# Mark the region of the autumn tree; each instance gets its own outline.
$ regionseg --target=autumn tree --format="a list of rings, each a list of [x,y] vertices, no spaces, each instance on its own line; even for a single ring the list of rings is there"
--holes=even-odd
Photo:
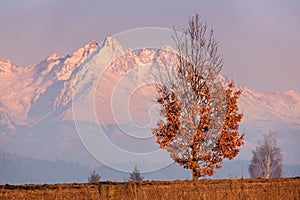
[[[200,21],[200,17],[197,14],[189,19],[187,30],[182,35],[175,30],[175,35],[174,39],[177,45],[177,61],[175,66],[171,66],[167,69],[158,65],[159,72],[156,76],[156,88],[158,93],[157,102],[160,106],[161,110],[160,114],[162,118],[158,121],[157,128],[153,128],[152,132],[156,137],[160,148],[167,150],[174,161],[185,168],[192,170],[193,180],[198,180],[198,178],[207,175],[213,175],[216,168],[222,168],[222,161],[224,158],[233,159],[239,152],[238,147],[243,146],[244,135],[239,133],[239,123],[242,118],[242,114],[238,112],[238,107],[237,102],[241,92],[240,90],[235,90],[234,83],[227,81],[222,81],[220,74],[223,65],[223,61],[222,57],[219,53],[218,44],[215,38],[213,30],[208,30],[207,24]]]
[[[282,175],[282,161],[283,157],[282,156],[281,149],[277,146],[277,142],[275,133],[270,133],[266,134],[265,133],[264,138],[262,143],[259,142],[258,146],[252,151],[253,155],[251,162],[249,166],[249,172],[251,177],[256,178],[268,178],[281,177]]]
[[[98,183],[99,182],[101,177],[97,172],[93,170],[89,176],[88,179],[88,183]]]
[[[137,166],[135,166],[133,171],[134,172],[130,173],[128,180],[129,181],[133,181],[133,182],[137,181],[141,181],[145,178],[142,176],[141,177],[140,171]]]

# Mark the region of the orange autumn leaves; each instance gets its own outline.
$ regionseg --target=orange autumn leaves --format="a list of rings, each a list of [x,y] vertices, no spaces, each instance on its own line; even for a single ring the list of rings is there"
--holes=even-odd
[[[224,89],[225,95],[224,100],[224,104],[220,107],[214,105],[214,101],[211,95],[209,85],[199,79],[190,80],[186,74],[182,74],[179,70],[179,77],[183,79],[179,83],[185,82],[185,88],[182,90],[178,90],[178,86],[167,87],[166,85],[157,85],[157,89],[159,96],[157,102],[161,107],[161,115],[165,118],[158,121],[158,127],[151,130],[156,137],[161,149],[166,149],[170,154],[172,159],[180,165],[187,169],[191,169],[195,181],[200,177],[208,175],[212,176],[215,172],[215,168],[221,168],[223,158],[233,159],[239,152],[238,147],[243,146],[244,134],[240,135],[238,131],[239,123],[242,118],[242,114],[238,112],[238,108],[237,101],[241,93],[241,90],[233,91],[234,87],[233,83],[228,84]],[[224,108],[224,117],[216,116],[216,109],[220,109]],[[222,124],[221,128],[216,128],[216,124]]]
[[[159,72],[156,76],[156,87],[158,94],[157,102],[160,106],[160,115],[162,119],[158,121],[157,127],[152,129],[152,133],[156,136],[160,148],[167,150],[170,154],[171,158],[180,165],[187,169],[191,169],[194,180],[207,175],[213,175],[216,168],[221,168],[223,159],[232,159],[239,154],[239,147],[243,145],[244,135],[239,133],[239,124],[242,118],[242,114],[238,112],[238,107],[237,102],[241,93],[241,90],[235,90],[234,83],[226,83],[220,75],[223,65],[223,60],[222,56],[219,52],[219,46],[214,35],[214,30],[209,28],[206,22],[201,21],[200,16],[196,14],[188,19],[188,28],[182,33],[175,31],[174,39],[177,49],[177,57],[176,64],[168,68],[164,66],[159,67]]]
[[[219,139],[217,145],[215,149],[216,151],[221,153],[221,155],[225,158],[232,159],[239,153],[239,149],[236,148],[242,145],[243,145],[244,133],[240,136],[238,131],[239,127],[239,122],[240,122],[242,118],[242,114],[238,112],[238,108],[237,101],[241,93],[241,89],[235,92],[233,92],[233,87],[234,87],[233,83],[230,83],[226,91],[226,99],[227,104],[225,118],[224,120],[222,133],[220,134]]]

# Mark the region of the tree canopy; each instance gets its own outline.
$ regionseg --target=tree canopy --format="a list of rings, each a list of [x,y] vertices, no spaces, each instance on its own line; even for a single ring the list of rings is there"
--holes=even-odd
[[[218,50],[218,43],[216,42],[213,30],[208,30],[207,24],[200,21],[199,15],[196,15],[189,19],[187,30],[182,34],[178,33],[175,29],[175,39],[177,46],[177,59],[176,66],[171,68],[171,70],[162,71],[160,66],[160,72],[157,77],[156,88],[158,93],[157,102],[160,106],[161,110],[160,114],[162,118],[157,122],[157,127],[152,129],[152,133],[156,136],[160,148],[167,150],[170,154],[171,158],[180,165],[187,169],[191,169],[194,180],[206,175],[213,175],[215,172],[215,168],[221,168],[223,158],[233,159],[239,152],[238,147],[243,146],[244,135],[239,133],[239,124],[243,115],[238,112],[238,107],[237,102],[241,92],[240,90],[235,90],[234,83],[229,81],[225,82],[220,74],[223,64],[223,60]]]
[[[277,141],[275,133],[270,132],[270,133],[264,135],[263,143],[259,142],[258,146],[252,151],[253,155],[251,162],[249,166],[249,172],[251,177],[256,178],[270,178],[281,177],[282,175],[282,161],[283,157],[281,151],[281,150],[277,145]]]
[[[135,166],[133,171],[134,172],[130,173],[128,180],[131,181],[135,182],[136,181],[141,181],[145,178],[142,176],[141,177],[140,171],[137,166]]]

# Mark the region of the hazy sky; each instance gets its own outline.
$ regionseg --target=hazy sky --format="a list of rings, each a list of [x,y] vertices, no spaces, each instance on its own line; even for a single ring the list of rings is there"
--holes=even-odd
[[[108,1],[94,0],[0,0],[0,60],[9,58],[14,64],[24,65],[35,64],[54,52],[61,54],[70,54],[75,50],[94,39],[100,42],[106,37],[128,29],[147,26],[153,26],[169,28],[176,27],[180,29],[186,26],[187,19],[196,12],[211,25],[214,27],[217,39],[220,43],[225,62],[223,72],[227,75],[243,85],[258,91],[282,91],[292,89],[300,92],[300,83],[299,79],[300,71],[299,59],[300,55],[300,0],[254,0],[250,1],[236,0],[209,1],[157,0],[146,1],[138,0],[119,1],[113,0]]]

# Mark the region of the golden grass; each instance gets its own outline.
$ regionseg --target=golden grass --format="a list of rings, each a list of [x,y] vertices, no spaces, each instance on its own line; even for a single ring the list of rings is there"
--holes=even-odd
[[[275,179],[234,179],[214,180],[204,179],[196,182],[190,181],[144,181],[135,183],[129,182],[124,183],[118,182],[101,182],[98,184],[79,183],[67,184],[53,184],[35,185],[31,184],[23,185],[4,185],[0,186],[0,200],[30,200],[34,199],[45,200],[61,200],[65,199],[72,200],[99,199],[104,200],[112,199],[125,200],[143,199],[160,200],[169,199],[173,200],[186,199],[201,199],[205,200],[211,199],[215,200],[232,199],[268,199],[272,200],[291,199],[300,200],[300,178],[277,178]]]

